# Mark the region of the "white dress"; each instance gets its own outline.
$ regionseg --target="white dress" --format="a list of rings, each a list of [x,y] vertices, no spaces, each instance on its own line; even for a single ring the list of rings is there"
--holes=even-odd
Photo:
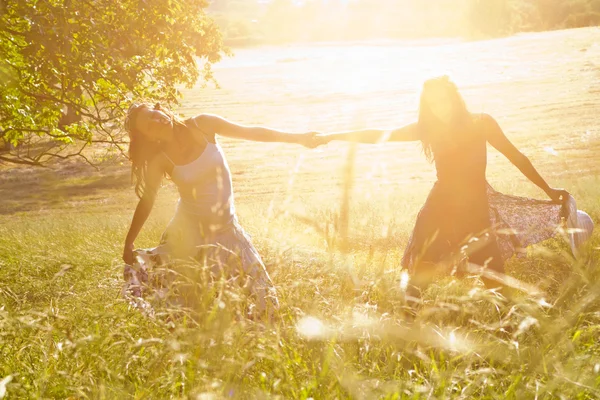
[[[237,220],[234,207],[231,174],[220,145],[206,141],[206,148],[197,159],[185,165],[174,165],[171,176],[178,189],[180,197],[175,214],[162,236],[161,243],[156,247],[148,249],[138,249],[134,251],[134,265],[125,267],[126,293],[137,300],[136,304],[145,304],[144,308],[151,307],[146,303],[141,302],[142,298],[150,293],[161,296],[168,294],[172,277],[167,277],[161,270],[173,260],[193,260],[197,263],[202,263],[211,269],[213,277],[217,279],[224,273],[227,279],[239,280],[243,278],[242,285],[250,292],[256,311],[262,312],[269,308],[278,308],[278,302],[274,286],[258,253]]]

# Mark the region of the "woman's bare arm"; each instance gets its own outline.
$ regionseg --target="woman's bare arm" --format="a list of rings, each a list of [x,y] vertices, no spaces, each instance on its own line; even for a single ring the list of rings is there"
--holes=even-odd
[[[417,123],[412,123],[397,129],[390,130],[376,129],[371,129],[352,131],[331,133],[331,134],[318,135],[317,140],[324,144],[334,140],[372,144],[390,141],[398,142],[405,141],[415,141],[420,139],[419,131]]]
[[[148,167],[146,175],[144,191],[142,198],[139,201],[135,210],[131,225],[126,238],[123,255],[124,262],[130,266],[133,262],[133,256],[134,242],[150,214],[154,204],[157,192],[161,182],[164,171],[158,159],[155,159]]]
[[[196,125],[206,133],[217,133],[223,136],[240,139],[263,142],[273,142],[294,143],[301,144],[307,147],[314,147],[314,139],[315,133],[311,132],[301,133],[291,133],[265,127],[257,126],[247,126],[235,123],[219,116],[204,114],[194,118]]]
[[[564,190],[551,188],[537,171],[529,159],[512,144],[506,136],[495,119],[485,113],[482,117],[482,122],[484,125],[484,131],[488,142],[501,153],[527,177],[532,182],[539,187],[553,200],[560,203],[568,193]]]

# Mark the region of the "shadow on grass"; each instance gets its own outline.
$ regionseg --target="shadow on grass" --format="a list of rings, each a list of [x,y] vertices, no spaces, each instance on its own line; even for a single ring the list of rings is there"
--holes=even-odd
[[[130,189],[131,182],[129,166],[113,162],[102,165],[99,170],[81,162],[63,163],[55,168],[16,168],[0,171],[0,215],[5,215],[51,208],[62,208],[65,203],[82,202],[107,199],[118,190]]]

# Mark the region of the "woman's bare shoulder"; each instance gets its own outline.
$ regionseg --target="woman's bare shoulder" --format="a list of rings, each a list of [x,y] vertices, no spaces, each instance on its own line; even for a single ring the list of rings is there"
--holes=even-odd
[[[470,113],[473,122],[477,124],[488,124],[495,121],[495,120],[490,114],[481,112],[483,113]]]
[[[471,113],[473,124],[477,130],[486,134],[491,131],[492,131],[498,127],[498,123],[490,114],[486,113]]]
[[[205,139],[212,143],[216,143],[216,139],[215,118],[219,118],[217,116],[209,114],[201,114],[190,118],[184,121],[186,125],[191,130],[194,137],[198,137],[198,135],[202,135]]]

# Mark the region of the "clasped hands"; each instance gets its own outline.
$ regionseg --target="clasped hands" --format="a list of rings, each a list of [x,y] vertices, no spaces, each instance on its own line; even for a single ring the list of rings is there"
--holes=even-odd
[[[299,135],[300,137],[298,143],[310,149],[313,149],[322,145],[328,144],[332,139],[331,135],[322,134],[317,132],[308,132]]]

